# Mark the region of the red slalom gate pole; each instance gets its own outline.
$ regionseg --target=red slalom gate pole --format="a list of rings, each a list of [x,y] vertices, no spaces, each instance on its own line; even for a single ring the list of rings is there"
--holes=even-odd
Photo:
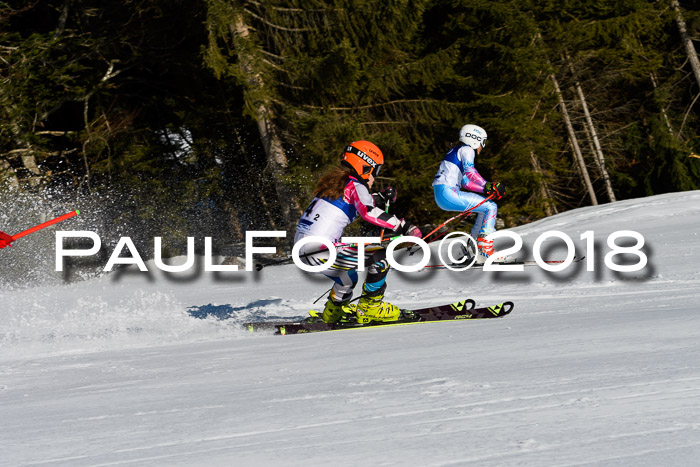
[[[75,210],[75,211],[65,214],[54,219],[50,220],[26,230],[17,234],[11,236],[5,233],[0,231],[0,249],[1,249],[7,246],[12,246],[11,243],[16,240],[30,234],[47,227],[52,225],[74,217],[80,213],[79,210]]]

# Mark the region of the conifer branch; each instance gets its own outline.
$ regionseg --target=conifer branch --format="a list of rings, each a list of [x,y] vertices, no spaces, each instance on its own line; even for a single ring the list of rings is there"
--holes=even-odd
[[[402,125],[409,124],[412,122],[406,121],[370,121],[368,122],[359,122],[360,125]]]
[[[362,110],[382,107],[390,105],[409,103],[440,103],[440,101],[433,99],[428,98],[426,99],[402,99],[391,101],[375,104],[364,105],[351,107],[334,107],[320,106],[304,105],[304,107],[316,110],[319,109],[325,110],[342,111],[349,111]]]
[[[297,86],[285,83],[281,82],[283,83],[280,83],[280,86],[290,89],[296,90],[299,91],[310,91],[313,89],[308,87]]]
[[[269,5],[264,5],[261,3],[255,1],[249,0],[248,3],[260,7],[269,8],[277,11],[294,12],[316,12],[339,11],[345,10],[341,8],[319,9],[310,9],[292,8],[284,7]]]
[[[688,109],[685,113],[680,128],[678,132],[679,136],[682,134],[683,130],[685,124],[689,114],[695,104],[700,97],[700,93],[696,95],[696,96],[688,107]]]
[[[260,49],[263,54],[278,60],[283,61],[285,60],[285,57],[275,54],[264,49]]]
[[[272,28],[288,32],[306,32],[313,31],[313,28],[288,28],[283,26],[277,25],[254,13],[247,9],[245,9],[246,13],[260,21],[264,24]]]

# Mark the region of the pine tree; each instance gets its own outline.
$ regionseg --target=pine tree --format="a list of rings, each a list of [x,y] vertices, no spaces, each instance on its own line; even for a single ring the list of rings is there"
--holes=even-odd
[[[364,139],[374,141],[384,151],[387,163],[378,183],[398,185],[401,194],[398,209],[418,217],[421,208],[432,207],[430,184],[437,161],[429,151],[434,142],[431,133],[457,109],[444,96],[441,84],[454,78],[449,65],[454,62],[454,45],[428,52],[421,40],[422,17],[427,1],[369,2],[356,1],[306,2],[297,4],[293,2],[219,2],[241,13],[256,33],[255,54],[260,73],[265,73],[265,99],[275,111],[274,121],[290,151],[290,170],[300,189],[309,189],[324,167],[338,164],[340,151],[350,141]],[[231,49],[228,58],[221,53],[212,51],[209,60],[220,71],[226,70],[244,80],[251,75],[234,66],[242,60],[236,49]],[[219,42],[227,31],[218,31],[212,41]]]
[[[203,22],[204,4],[183,1],[155,2],[148,0],[130,2],[81,0],[32,2],[3,2],[0,26],[0,76],[0,166],[11,168],[18,186],[35,190],[53,190],[54,198],[70,199],[92,197],[105,203],[100,210],[108,227],[107,236],[129,224],[134,240],[152,243],[153,234],[179,236],[210,209],[206,200],[215,200],[223,190],[217,175],[222,171],[217,161],[225,126],[238,126],[225,107],[231,107],[238,92],[226,83],[217,82],[201,64],[200,48],[206,38]],[[222,231],[218,225],[210,226],[214,232]]]

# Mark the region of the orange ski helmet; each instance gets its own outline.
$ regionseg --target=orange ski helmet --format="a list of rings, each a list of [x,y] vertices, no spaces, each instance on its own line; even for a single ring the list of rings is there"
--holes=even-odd
[[[370,175],[377,177],[384,160],[382,152],[376,145],[368,141],[360,140],[348,144],[342,155],[342,165],[346,166],[354,170],[359,177],[365,181],[369,180]]]

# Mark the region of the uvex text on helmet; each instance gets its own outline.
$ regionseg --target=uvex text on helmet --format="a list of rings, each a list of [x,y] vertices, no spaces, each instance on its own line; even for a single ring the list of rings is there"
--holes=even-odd
[[[358,176],[365,180],[369,180],[370,175],[377,177],[384,160],[383,155],[381,151],[377,146],[370,142],[361,140],[350,143],[346,148],[344,153],[342,154],[343,164],[353,169]]]

